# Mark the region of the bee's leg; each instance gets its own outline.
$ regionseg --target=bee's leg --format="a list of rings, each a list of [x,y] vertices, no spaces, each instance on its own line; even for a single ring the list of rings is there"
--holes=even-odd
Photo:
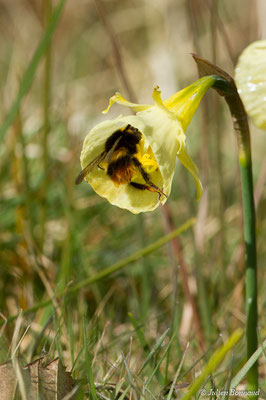
[[[142,190],[148,190],[154,193],[157,193],[158,195],[158,200],[160,201],[162,195],[165,195],[163,196],[167,197],[157,186],[153,184],[151,185],[142,184],[134,182],[130,182],[130,185],[137,189]]]
[[[139,170],[142,176],[146,183],[149,183],[150,179],[150,177],[148,173],[143,169],[142,165],[139,160],[135,157],[132,157],[132,160],[134,164]]]
[[[130,182],[130,185],[137,189],[142,190],[148,190],[152,192],[157,192],[157,190],[156,189],[145,184],[142,184],[134,182]]]
[[[131,185],[141,190],[145,190],[146,189],[152,192],[157,192],[159,195],[159,201],[162,195],[166,197],[167,198],[168,196],[158,187],[152,182],[151,182],[149,174],[143,169],[142,165],[137,158],[133,157],[132,160],[137,168],[138,168],[141,174],[147,185],[143,184],[139,184],[137,183],[131,182]]]

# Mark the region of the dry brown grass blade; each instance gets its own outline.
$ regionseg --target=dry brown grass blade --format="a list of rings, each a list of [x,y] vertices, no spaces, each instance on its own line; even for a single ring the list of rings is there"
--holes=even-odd
[[[0,365],[0,387],[1,399],[4,400],[10,400],[14,398],[16,392],[17,382],[16,374],[11,361],[7,362],[7,363]]]
[[[27,390],[27,400],[35,400],[38,398],[45,400],[61,400],[73,390],[74,385],[74,381],[71,377],[70,373],[66,371],[59,358],[57,358],[46,365],[44,357],[42,357],[27,365],[23,368],[21,370],[24,383]],[[0,366],[0,396],[1,400],[10,400],[15,398],[17,392],[18,380],[17,374],[10,360]]]

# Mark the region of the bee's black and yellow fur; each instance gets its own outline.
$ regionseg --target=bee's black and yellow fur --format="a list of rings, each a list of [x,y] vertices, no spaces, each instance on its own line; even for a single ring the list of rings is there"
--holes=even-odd
[[[144,169],[140,161],[136,158],[137,150],[137,146],[141,139],[141,132],[137,129],[129,124],[124,128],[116,130],[106,141],[104,151],[85,167],[78,176],[76,180],[76,184],[80,184],[87,174],[96,166],[101,168],[99,164],[102,162],[107,162],[107,174],[114,183],[116,185],[125,184],[129,184],[135,188],[141,190],[147,190],[158,193],[160,198],[162,195],[166,196],[161,189],[151,182],[149,174]],[[137,183],[131,181],[136,168],[139,171],[145,182],[145,184]]]

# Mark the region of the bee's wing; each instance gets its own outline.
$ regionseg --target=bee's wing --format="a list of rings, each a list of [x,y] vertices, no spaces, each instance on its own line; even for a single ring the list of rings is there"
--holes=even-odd
[[[119,142],[122,137],[121,135],[115,142],[111,148],[106,155],[106,160],[108,164],[109,164],[113,155],[113,153],[114,153]]]
[[[116,147],[119,142],[121,138],[120,136],[115,142],[111,148],[108,152],[104,151],[87,165],[84,169],[80,172],[75,181],[76,185],[80,184],[87,174],[92,171],[92,170],[95,166],[100,164],[101,162],[105,160],[108,164],[109,163],[115,150],[116,150]]]
[[[80,172],[75,181],[76,186],[77,185],[80,184],[89,172],[91,172],[94,167],[104,160],[106,156],[106,152],[104,150],[102,153],[93,160]]]

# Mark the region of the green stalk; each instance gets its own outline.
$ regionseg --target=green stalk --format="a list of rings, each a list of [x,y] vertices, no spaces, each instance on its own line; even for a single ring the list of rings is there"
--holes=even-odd
[[[257,268],[256,245],[256,221],[254,200],[253,187],[252,168],[251,149],[249,128],[246,114],[241,100],[236,90],[235,94],[225,99],[227,100],[233,119],[238,142],[238,151],[241,181],[241,185],[243,206],[244,228],[245,251],[246,267],[246,291],[245,295],[246,301],[246,318],[247,358],[249,359],[257,349],[258,342],[257,339]],[[247,389],[253,391],[257,391],[258,387],[258,366],[256,362],[247,374]],[[256,399],[257,395],[249,397]]]
[[[51,91],[51,45],[49,44],[46,50],[44,68],[44,75],[43,98],[43,121],[42,146],[43,155],[42,160],[44,174],[44,178],[43,185],[41,191],[41,206],[40,225],[41,229],[40,240],[40,246],[42,249],[45,236],[45,227],[47,212],[47,207],[46,200],[48,185],[48,177],[47,173],[49,164],[48,139],[49,132],[50,128],[50,119],[49,114]],[[49,24],[51,18],[52,12],[52,7],[51,0],[45,0],[44,3],[43,13],[45,30]]]
[[[244,234],[246,249],[246,305],[247,327],[246,336],[247,334],[247,358],[250,358],[257,349],[257,295],[256,246],[256,223],[253,190],[252,167],[252,163],[249,145],[248,143],[244,152],[239,151],[239,159],[242,187],[242,194],[244,218]],[[256,362],[248,372],[248,390],[258,390],[258,366]]]
[[[247,359],[249,359],[257,349],[258,342],[257,337],[257,268],[256,245],[256,221],[254,200],[253,187],[250,135],[247,117],[243,104],[238,94],[236,86],[233,79],[221,69],[207,61],[195,56],[193,56],[197,64],[200,76],[212,75],[214,74],[218,75],[217,81],[213,86],[221,96],[225,97],[231,113],[237,138],[239,162],[241,178],[241,185],[243,206],[244,226],[244,233],[246,260],[246,318]],[[249,369],[247,376],[247,390],[257,392],[258,388],[258,367],[257,362]],[[250,395],[249,399],[257,399],[258,395]]]

